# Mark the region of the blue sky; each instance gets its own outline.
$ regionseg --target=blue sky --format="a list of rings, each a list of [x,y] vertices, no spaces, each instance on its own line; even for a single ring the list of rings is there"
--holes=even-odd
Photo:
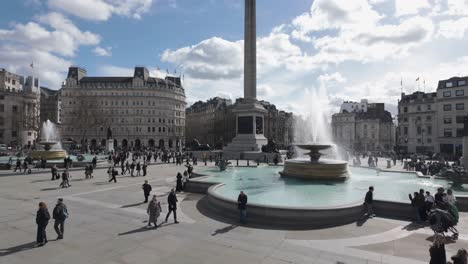
[[[458,75],[468,76],[467,32],[468,28],[468,3],[464,0],[315,0],[257,0],[258,91],[259,99],[271,101],[283,109],[305,114],[311,94],[321,94],[330,111],[335,111],[343,100],[358,100],[366,98],[373,102],[385,102],[393,113],[401,91],[408,93],[423,89],[425,80],[427,92],[434,90],[438,80]],[[30,74],[29,63],[34,60],[36,74],[41,78],[42,84],[57,90],[65,77],[68,66],[75,64],[86,68],[89,75],[131,75],[134,65],[146,65],[154,76],[164,77],[166,69],[183,73],[188,103],[216,96],[235,98],[242,96],[243,0],[7,0],[0,11],[0,66],[21,74]],[[414,81],[419,76],[420,83]]]

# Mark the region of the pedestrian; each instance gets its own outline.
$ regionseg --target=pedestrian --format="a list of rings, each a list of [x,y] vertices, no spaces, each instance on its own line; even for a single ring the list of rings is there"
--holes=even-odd
[[[368,191],[366,194],[364,204],[367,211],[367,217],[369,218],[373,218],[375,215],[373,209],[373,195],[374,187],[372,186],[370,186]]]
[[[240,214],[240,223],[245,224],[246,224],[247,214],[246,207],[248,199],[246,194],[242,191],[241,191],[238,197],[237,203],[238,201],[238,207]]]
[[[148,225],[149,228],[151,225],[151,223],[154,223],[154,227],[155,229],[158,227],[157,222],[158,217],[159,217],[162,210],[161,211],[161,207],[160,202],[157,201],[157,199],[156,195],[153,195],[153,197],[149,204],[148,205],[147,212],[149,216]]]
[[[462,249],[458,250],[457,254],[451,257],[451,259],[453,262],[453,264],[467,264],[468,262],[467,255],[467,251],[465,249]]]
[[[426,211],[427,213],[432,209],[434,205],[435,199],[430,193],[429,191],[426,191],[425,200],[426,207]]]
[[[97,165],[97,158],[95,155],[92,160],[92,165],[94,170],[95,169]]]
[[[130,173],[130,165],[127,159],[125,166],[125,173],[128,173],[126,172]]]
[[[40,202],[39,204],[39,208],[36,215],[37,233],[37,239],[36,237],[37,246],[40,247],[44,245],[48,242],[46,232],[46,228],[50,219],[50,215],[47,206],[44,202]]]
[[[147,166],[148,166],[146,162],[144,162],[142,167],[143,175],[144,176],[148,175],[147,174]]]
[[[55,219],[54,228],[57,234],[58,235],[57,240],[63,239],[64,233],[64,224],[65,220],[69,217],[69,214],[66,206],[63,202],[63,198],[58,198],[57,203],[53,211],[53,218]]]
[[[150,193],[152,190],[152,188],[150,184],[149,185],[147,180],[145,180],[143,186],[142,184],[142,188],[144,193],[145,200],[144,203],[147,203],[148,202],[148,198],[150,194]]]
[[[110,173],[110,177],[109,184],[112,181],[114,181],[114,183],[117,183],[116,177],[117,175],[117,171],[112,167],[110,168],[109,169]]]
[[[131,172],[130,170],[131,177],[134,177],[134,172],[136,164],[135,163],[135,159],[130,166]]]
[[[178,224],[176,210],[177,212],[177,203],[178,201],[174,189],[171,189],[171,190],[168,196],[168,212],[165,219],[166,224],[171,213],[172,212],[173,212],[174,218],[174,223]]]
[[[141,176],[140,172],[141,170],[141,166],[139,161],[136,166],[137,173],[136,176]]]
[[[176,180],[176,192],[181,192],[183,188],[182,183],[182,175],[179,171],[179,173],[177,173]]]
[[[419,209],[421,205],[420,203],[421,199],[420,200],[419,194],[418,192],[414,192],[414,197],[410,194],[408,195],[411,202],[411,206],[412,206],[415,217],[415,221],[418,223],[422,222],[421,221],[421,217]]]
[[[121,166],[121,175],[124,175],[125,173],[125,164],[123,160],[122,159]]]
[[[68,169],[65,169],[62,173],[62,181],[59,187],[64,188],[72,187],[71,186],[69,182],[69,174]]]
[[[14,171],[15,173],[19,168],[19,172],[21,172],[21,160],[18,158],[17,157],[16,164]]]
[[[435,199],[436,206],[437,205],[443,205],[444,201],[443,200],[444,191],[445,191],[443,187],[439,187],[437,190],[437,192],[434,197]]]
[[[56,165],[54,164],[51,168],[51,172],[52,176],[51,180],[53,181],[59,178],[57,174],[58,174],[58,171]]]
[[[447,192],[447,194],[443,196],[443,201],[451,205],[454,205],[454,207],[456,203],[456,199],[454,195],[453,196],[453,191],[450,189],[448,189]]]
[[[433,244],[430,248],[429,250],[430,256],[430,260],[429,264],[446,264],[446,252],[445,248],[444,239],[442,236],[436,234],[435,236],[434,234],[434,240]]]

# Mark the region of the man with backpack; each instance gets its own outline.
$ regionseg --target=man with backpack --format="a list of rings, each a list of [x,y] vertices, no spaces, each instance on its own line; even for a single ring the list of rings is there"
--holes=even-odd
[[[69,217],[68,211],[66,206],[63,202],[63,198],[59,198],[55,207],[53,211],[53,219],[55,219],[54,228],[57,234],[58,235],[57,240],[63,239],[64,231],[64,224],[65,220]]]

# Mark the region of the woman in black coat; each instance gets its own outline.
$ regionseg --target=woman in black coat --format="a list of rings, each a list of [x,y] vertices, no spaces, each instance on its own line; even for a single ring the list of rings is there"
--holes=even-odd
[[[44,202],[40,202],[39,204],[39,208],[36,215],[37,233],[37,246],[42,246],[47,243],[46,228],[47,227],[50,216],[47,206]]]
[[[176,185],[176,192],[181,192],[183,189],[182,181],[182,177],[181,173],[178,173],[176,177],[177,178]]]

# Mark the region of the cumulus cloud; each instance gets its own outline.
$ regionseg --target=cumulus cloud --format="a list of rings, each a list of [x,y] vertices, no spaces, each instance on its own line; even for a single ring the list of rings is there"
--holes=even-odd
[[[98,56],[102,56],[107,57],[112,55],[112,51],[111,53],[112,47],[101,47],[99,46],[93,49],[93,53],[94,53]]]
[[[48,5],[49,7],[87,20],[104,21],[108,20],[113,14],[140,19],[143,14],[148,12],[152,6],[153,0],[81,0],[77,1],[63,0],[48,0]]]
[[[417,14],[418,14],[421,9],[427,9],[431,7],[430,3],[426,0],[409,0],[411,1],[405,0],[395,0],[395,15],[398,16]]]

